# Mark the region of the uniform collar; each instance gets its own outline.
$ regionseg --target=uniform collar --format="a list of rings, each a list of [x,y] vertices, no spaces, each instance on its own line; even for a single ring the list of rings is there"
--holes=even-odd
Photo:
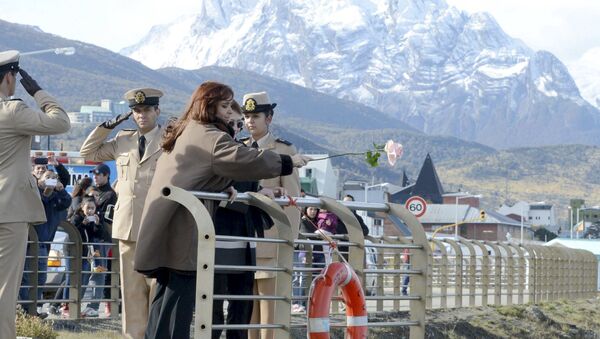
[[[156,138],[159,131],[159,128],[158,123],[153,129],[145,134],[141,134],[141,133],[138,129],[138,138],[144,135],[146,139],[146,144],[148,144],[155,138]]]
[[[252,140],[257,142],[259,148],[262,149],[270,148],[273,140],[272,134],[269,131],[266,135],[261,138],[257,140]]]

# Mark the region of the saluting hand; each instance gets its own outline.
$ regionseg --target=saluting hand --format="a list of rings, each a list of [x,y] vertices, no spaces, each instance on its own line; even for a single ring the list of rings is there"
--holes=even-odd
[[[294,167],[301,167],[305,166],[308,162],[312,160],[312,158],[308,156],[300,154],[295,154],[291,156],[292,162]]]
[[[113,129],[124,121],[129,119],[129,117],[133,114],[133,110],[123,114],[120,114],[115,117],[114,118],[104,122],[99,126],[101,126],[108,129]]]
[[[19,73],[21,76],[20,82],[26,91],[32,96],[34,96],[36,92],[42,89],[38,84],[26,71],[21,68],[19,71]]]

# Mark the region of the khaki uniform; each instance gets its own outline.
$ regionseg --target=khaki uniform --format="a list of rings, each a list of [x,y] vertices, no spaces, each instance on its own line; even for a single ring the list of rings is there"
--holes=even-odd
[[[0,273],[0,338],[15,338],[15,309],[18,290],[22,275],[25,256],[28,231],[28,224],[38,224],[47,221],[35,179],[31,174],[31,166],[30,153],[32,135],[50,135],[64,133],[70,129],[70,123],[67,115],[55,100],[43,90],[38,90],[33,97],[43,112],[31,109],[20,100],[10,100],[6,98],[0,98]]]
[[[96,161],[106,161],[115,160],[117,169],[118,183],[116,187],[118,198],[115,208],[112,229],[112,237],[119,240],[121,288],[123,301],[122,306],[122,322],[124,335],[131,338],[143,338],[153,291],[153,281],[134,271],[133,264],[142,211],[155,170],[158,159],[162,152],[160,147],[161,137],[161,130],[158,126],[145,135],[147,142],[143,158],[140,160],[138,146],[140,134],[138,130],[125,130],[118,132],[115,138],[105,141],[112,130],[100,126],[93,130],[82,146],[80,152],[82,156],[89,160]]]
[[[300,182],[298,170],[294,169],[293,173],[289,175],[266,179],[260,181],[260,185],[267,188],[278,187],[284,187],[289,195],[297,198],[300,194]],[[257,141],[259,149],[270,150],[280,154],[293,155],[297,153],[296,148],[290,143],[284,140],[275,138],[271,133],[269,133],[261,139]],[[273,323],[274,319],[274,301],[261,300],[254,302],[252,318],[251,323],[262,323],[264,324]],[[255,280],[254,293],[262,295],[275,295],[275,272],[255,272]],[[270,266],[272,267],[277,265],[277,244],[258,243],[256,249],[257,266]],[[290,221],[294,238],[297,236],[301,215],[300,211],[294,206],[284,207],[284,211]],[[270,238],[278,238],[278,232],[274,227],[269,230],[265,230],[265,237]],[[268,338],[272,336],[272,330],[263,329],[261,332],[261,338]],[[251,338],[258,338],[258,330],[251,330],[249,333]],[[250,147],[253,141],[253,139],[248,139],[243,142]]]

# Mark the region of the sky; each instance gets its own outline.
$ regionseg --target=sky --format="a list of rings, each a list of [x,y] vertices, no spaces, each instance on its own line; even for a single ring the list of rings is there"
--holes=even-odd
[[[100,1],[84,0],[0,0],[0,19],[12,22],[35,25],[47,32],[101,46],[116,52],[123,48],[136,43],[155,25],[168,23],[183,15],[199,11],[201,0],[127,0],[104,0]],[[468,12],[486,11],[492,14],[507,33],[513,37],[521,39],[534,50],[543,49],[553,53],[566,63],[574,61],[589,49],[600,46],[600,1],[594,0],[446,0],[449,4]]]

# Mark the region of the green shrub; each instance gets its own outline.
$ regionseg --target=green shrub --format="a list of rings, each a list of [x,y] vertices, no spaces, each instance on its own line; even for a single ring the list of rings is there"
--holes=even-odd
[[[31,316],[21,312],[17,312],[16,323],[16,330],[17,336],[30,337],[37,339],[56,339],[59,335],[54,331],[50,322],[46,322],[37,317]]]

